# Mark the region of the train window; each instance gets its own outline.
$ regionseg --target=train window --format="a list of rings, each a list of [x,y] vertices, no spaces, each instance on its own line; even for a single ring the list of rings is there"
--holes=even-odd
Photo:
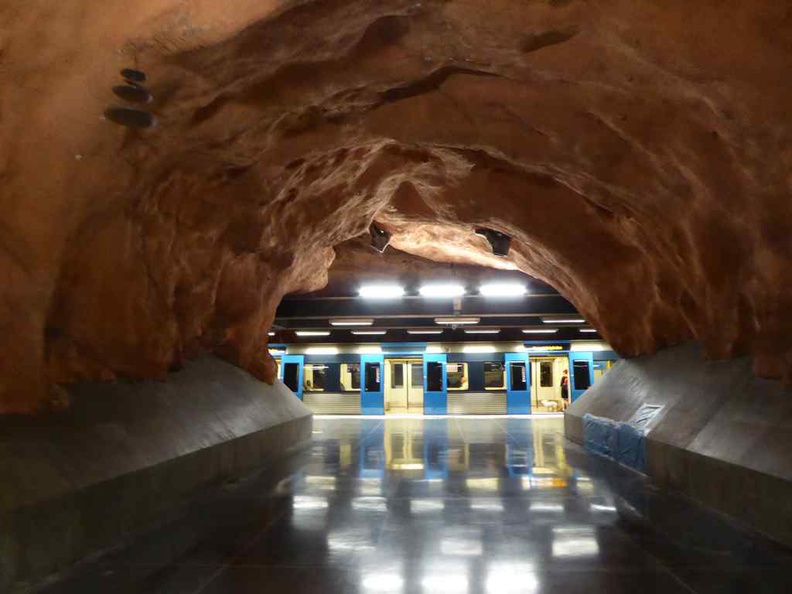
[[[499,362],[484,362],[484,385],[486,390],[500,390],[505,389],[505,368],[503,363]]]
[[[591,384],[590,378],[589,363],[588,361],[578,360],[573,362],[574,390],[585,390],[589,388]]]
[[[447,381],[447,390],[467,390],[469,385],[468,378],[468,363],[449,363],[446,365]]]
[[[377,392],[381,391],[381,364],[374,362],[365,363],[365,387],[367,392]]]
[[[356,363],[354,364],[341,364],[340,371],[341,378],[340,379],[341,387],[343,391],[360,391],[360,365]]]
[[[299,388],[299,363],[286,363],[284,366],[284,372],[283,383],[293,392],[298,392]]]
[[[303,386],[305,391],[314,392],[321,392],[325,390],[326,384],[326,376],[327,366],[323,364],[304,364],[304,373]]]
[[[411,387],[418,388],[423,388],[423,365],[420,363],[410,363],[411,375]]]
[[[442,363],[436,362],[426,362],[426,387],[427,391],[438,392],[443,391],[443,368]]]
[[[553,382],[553,366],[552,362],[548,361],[540,361],[540,387],[553,387],[554,383]]]
[[[391,388],[402,388],[404,385],[404,363],[393,363],[391,366]]]
[[[523,391],[527,389],[526,374],[526,366],[525,362],[510,362],[510,388],[514,391]]]

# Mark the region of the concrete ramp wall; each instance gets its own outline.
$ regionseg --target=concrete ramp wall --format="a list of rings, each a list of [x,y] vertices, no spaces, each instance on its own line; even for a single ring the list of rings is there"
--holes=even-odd
[[[783,389],[779,382],[759,379],[752,374],[749,359],[714,362],[704,360],[699,346],[689,344],[661,351],[655,355],[620,361],[568,409],[565,419],[567,437],[583,444],[583,417],[586,413],[622,422],[630,422],[645,403],[662,407],[649,425],[646,440],[646,472],[658,482],[724,512],[759,531],[792,546],[792,391]]]
[[[121,536],[159,520],[198,489],[233,478],[283,456],[311,438],[312,413],[281,383],[271,386],[258,381],[245,372],[219,359],[208,357],[188,364],[181,372],[170,374],[167,382],[107,383],[75,386],[72,390],[72,408],[67,412],[38,419],[0,417],[0,592],[20,582],[33,581],[63,568],[90,553],[109,546]]]

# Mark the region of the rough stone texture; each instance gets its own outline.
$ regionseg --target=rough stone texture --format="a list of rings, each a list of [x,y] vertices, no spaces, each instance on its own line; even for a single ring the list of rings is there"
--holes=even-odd
[[[521,269],[557,287],[624,357],[645,353],[695,337],[715,359],[753,353],[755,373],[792,383],[792,152],[791,133],[792,7],[781,1],[515,0],[320,0],[296,2],[177,0],[100,1],[11,0],[1,7],[0,136],[0,412],[31,412],[52,398],[52,385],[88,378],[157,377],[206,348],[266,379],[273,380],[275,367],[263,348],[276,304],[285,293],[322,287],[337,244],[364,233],[371,219],[394,233],[393,247],[428,258]],[[136,65],[149,73],[158,127],[132,133],[100,119],[122,66]],[[488,225],[514,236],[514,249],[507,262],[490,256],[486,242],[472,233],[475,225]]]
[[[688,344],[664,350],[654,355],[620,361],[566,411],[565,428],[567,436],[582,444],[582,417],[587,413],[627,423],[643,404],[664,405],[646,438],[647,473],[658,482],[718,509],[792,547],[792,460],[788,454],[792,445],[792,392],[775,382],[754,377],[749,358],[726,361],[705,361],[700,346]]]
[[[190,363],[166,382],[102,383],[76,385],[71,388],[73,405],[68,412],[45,418],[4,418],[0,424],[0,466],[3,478],[0,494],[0,591],[17,581],[39,578],[65,567],[89,553],[110,545],[123,535],[160,519],[200,488],[232,478],[285,456],[291,449],[311,439],[312,413],[280,382],[271,386],[261,383],[242,370],[218,359],[207,357]]]

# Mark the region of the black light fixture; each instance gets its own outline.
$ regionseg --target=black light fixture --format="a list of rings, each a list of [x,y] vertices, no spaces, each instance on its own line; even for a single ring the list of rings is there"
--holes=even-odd
[[[152,126],[155,122],[154,117],[148,112],[141,110],[132,108],[117,106],[111,106],[104,111],[105,118],[117,124],[130,128],[144,129]]]
[[[381,253],[383,253],[389,244],[391,237],[390,233],[378,227],[375,223],[371,223],[369,230],[371,238],[371,244],[374,249]]]
[[[143,83],[147,80],[147,76],[143,71],[135,69],[130,68],[126,68],[121,70],[121,75],[127,82],[135,84],[139,84]]]
[[[116,96],[129,103],[150,103],[153,99],[151,93],[141,85],[147,80],[146,74],[142,71],[130,68],[124,68],[120,73],[126,84],[113,86],[112,91]],[[146,111],[132,107],[114,105],[107,108],[104,112],[104,117],[108,120],[128,128],[143,129],[153,126],[156,122],[154,116]]]
[[[124,85],[118,85],[113,87],[112,90],[115,95],[124,100],[131,103],[148,103],[152,101],[153,97],[149,91],[140,85],[134,85],[126,84]]]
[[[508,255],[510,249],[511,237],[505,234],[495,230],[487,228],[475,228],[475,233],[487,239],[491,246],[494,255],[504,257]]]

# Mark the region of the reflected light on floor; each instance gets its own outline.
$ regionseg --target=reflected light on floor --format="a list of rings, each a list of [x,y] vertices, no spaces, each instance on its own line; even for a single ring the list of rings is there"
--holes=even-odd
[[[352,500],[352,508],[356,511],[372,511],[383,512],[387,510],[386,502],[384,497],[360,497]]]
[[[574,557],[593,556],[599,554],[599,545],[595,537],[593,528],[584,526],[582,527],[553,527],[552,556],[556,558],[563,557]]]
[[[501,562],[492,564],[488,569],[485,585],[487,594],[531,594],[538,591],[539,583],[534,566],[530,564]]]
[[[440,545],[441,553],[448,555],[471,556],[480,556],[483,552],[483,547],[481,542],[476,540],[452,537],[442,538]]]
[[[328,509],[328,503],[327,499],[321,497],[307,496],[295,496],[292,503],[292,508],[295,510],[313,510]]]
[[[426,576],[421,580],[421,584],[425,592],[433,594],[459,594],[468,592],[468,588],[469,582],[467,576],[457,573],[438,573]]]
[[[430,499],[415,499],[410,502],[410,510],[415,513],[438,511],[442,511],[444,507],[443,501]]]
[[[564,511],[564,508],[562,504],[549,503],[539,502],[530,502],[529,508],[531,512],[543,512],[560,513]]]
[[[361,582],[362,589],[369,592],[379,592],[384,593],[397,592],[401,592],[404,585],[404,581],[402,577],[395,573],[372,573],[364,577]]]

